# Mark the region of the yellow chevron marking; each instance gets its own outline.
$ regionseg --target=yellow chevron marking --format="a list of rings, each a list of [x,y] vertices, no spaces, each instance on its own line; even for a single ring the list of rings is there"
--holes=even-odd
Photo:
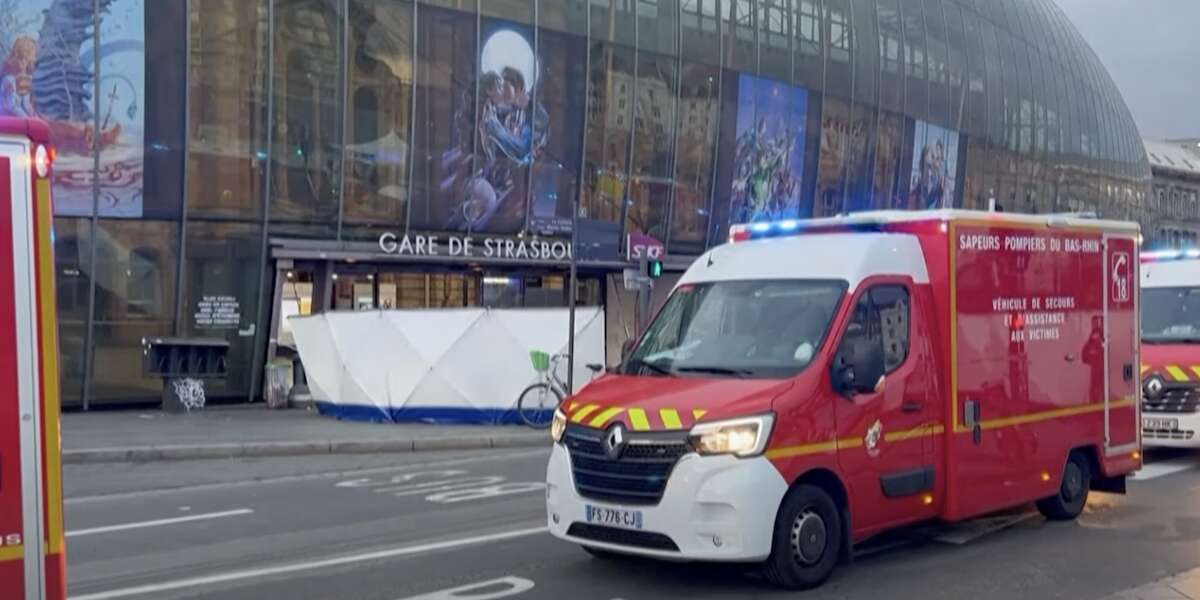
[[[576,423],[580,423],[590,414],[600,408],[596,405],[585,405],[573,414],[571,420]]]
[[[650,430],[650,425],[644,410],[639,408],[629,408],[628,413],[631,425],[635,431],[646,431]]]
[[[668,429],[681,429],[682,425],[678,413],[675,409],[660,409],[660,416],[664,425]]]
[[[1167,365],[1165,368],[1168,373],[1178,382],[1186,382],[1190,380],[1187,375],[1180,367],[1173,365]]]
[[[698,422],[706,413],[708,411],[701,409],[693,409],[693,419]]]
[[[602,427],[610,420],[625,410],[621,407],[611,407],[599,413],[589,424],[591,427],[598,428]]]

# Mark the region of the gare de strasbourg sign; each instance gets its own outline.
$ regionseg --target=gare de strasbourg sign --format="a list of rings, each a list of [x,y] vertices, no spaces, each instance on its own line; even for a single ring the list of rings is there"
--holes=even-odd
[[[570,240],[561,240],[530,238],[481,237],[451,235],[445,236],[430,234],[400,234],[386,232],[381,234],[378,243],[380,249],[384,254],[400,256],[412,256],[547,261],[566,261],[570,259]]]
[[[400,234],[385,232],[379,236],[378,244],[381,251],[386,255],[437,257],[548,261],[566,261],[570,259],[570,244],[568,240],[554,239],[495,237],[478,238],[470,236],[423,234]],[[627,236],[626,259],[632,261],[648,258],[653,261],[661,260],[666,251],[664,245],[654,238],[643,234],[631,234]]]

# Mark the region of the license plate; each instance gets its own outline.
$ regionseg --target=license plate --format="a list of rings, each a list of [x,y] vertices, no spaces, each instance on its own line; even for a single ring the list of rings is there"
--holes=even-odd
[[[1152,430],[1178,430],[1178,419],[1160,418],[1149,418],[1143,417],[1143,429]]]
[[[643,526],[643,511],[585,505],[587,522],[629,529],[641,530]]]

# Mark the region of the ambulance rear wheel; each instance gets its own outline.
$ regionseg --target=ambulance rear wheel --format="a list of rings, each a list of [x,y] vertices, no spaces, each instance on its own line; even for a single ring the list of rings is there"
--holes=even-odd
[[[763,574],[772,584],[793,589],[809,589],[819,585],[829,578],[837,564],[844,541],[840,513],[836,505],[827,493],[818,487],[810,485],[799,485],[786,496],[777,516],[771,553],[763,567]]]
[[[1066,463],[1059,491],[1056,495],[1044,499],[1037,502],[1038,509],[1044,516],[1051,520],[1073,520],[1081,513],[1087,502],[1091,476],[1089,463],[1083,455],[1077,452],[1073,452]]]

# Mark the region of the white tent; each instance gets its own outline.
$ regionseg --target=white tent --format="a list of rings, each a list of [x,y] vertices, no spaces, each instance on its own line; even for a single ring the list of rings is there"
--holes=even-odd
[[[539,378],[532,366],[529,352],[537,350],[554,353],[567,351],[568,309],[529,309],[497,310],[469,308],[463,309],[332,312],[289,319],[312,394],[322,413],[355,420],[478,423],[517,422],[515,407],[519,393]],[[597,306],[577,309],[575,379],[577,390],[592,377],[585,365],[604,362],[605,341],[604,311]],[[558,375],[566,380],[565,360]]]

